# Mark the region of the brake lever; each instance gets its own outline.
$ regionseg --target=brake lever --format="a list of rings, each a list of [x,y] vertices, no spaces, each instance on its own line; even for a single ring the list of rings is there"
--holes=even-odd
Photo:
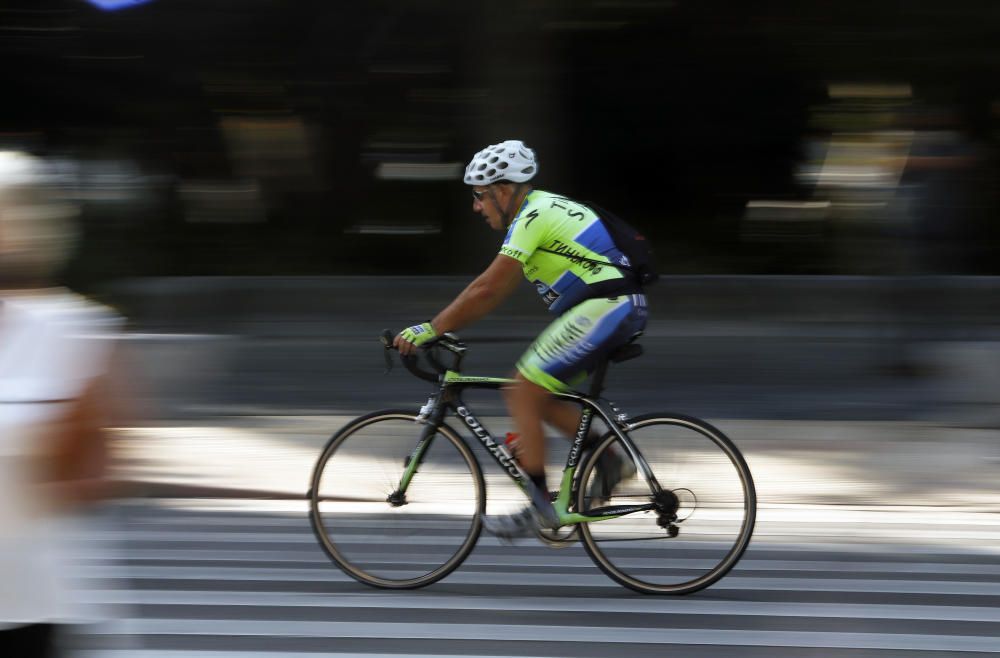
[[[380,337],[380,341],[383,343],[384,351],[383,351],[386,367],[383,375],[388,375],[393,368],[394,363],[390,352],[393,348],[393,336],[391,330],[385,329]]]

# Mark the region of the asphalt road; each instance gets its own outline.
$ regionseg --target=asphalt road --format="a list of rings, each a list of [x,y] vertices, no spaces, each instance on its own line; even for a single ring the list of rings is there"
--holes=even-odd
[[[372,589],[348,578],[329,561],[312,535],[302,498],[313,463],[328,435],[347,420],[345,416],[250,416],[239,414],[192,422],[188,419],[117,432],[118,476],[134,496],[108,507],[95,524],[78,529],[66,542],[75,555],[80,599],[91,605],[90,622],[67,639],[74,655],[89,658],[256,658],[272,656],[714,656],[861,658],[995,655],[1000,649],[1000,493],[994,484],[1000,450],[992,430],[912,422],[789,421],[713,419],[743,450],[756,479],[760,502],[756,532],[745,557],[728,576],[707,590],[682,598],[644,596],[623,588],[599,572],[579,546],[556,550],[527,539],[508,547],[485,534],[466,563],[444,580],[423,590],[398,592]],[[360,548],[381,556],[397,556],[401,564],[422,559],[422,539]],[[481,453],[492,501],[511,495],[498,472]],[[506,430],[504,418],[483,418],[494,433]],[[551,462],[556,470],[560,443],[552,441]]]
[[[998,516],[956,511],[937,524],[926,511],[784,506],[765,508],[754,543],[734,571],[711,589],[683,598],[644,596],[625,590],[599,573],[579,547],[555,551],[526,539],[510,547],[484,536],[468,561],[447,579],[424,590],[398,592],[371,589],[338,572],[316,545],[302,510],[287,503],[149,500],[120,504],[107,511],[99,526],[75,535],[82,601],[95,605],[92,624],[80,628],[67,641],[76,656],[88,658],[129,658],[307,656],[718,656],[847,658],[901,656],[928,658],[995,655],[1000,649],[1000,573],[996,561],[1000,524]],[[395,547],[371,546],[372,551],[396,550],[401,560],[419,559],[421,546],[416,542]]]

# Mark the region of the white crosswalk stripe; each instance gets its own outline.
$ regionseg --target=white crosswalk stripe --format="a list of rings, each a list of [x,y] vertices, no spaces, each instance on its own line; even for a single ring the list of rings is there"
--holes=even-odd
[[[298,657],[319,655],[409,658],[436,656],[662,656],[669,650],[685,656],[773,656],[876,657],[919,651],[921,657],[1000,654],[1000,574],[996,546],[971,544],[965,537],[1000,531],[1000,517],[989,512],[935,528],[935,543],[907,542],[897,530],[915,520],[902,517],[841,542],[810,531],[824,519],[822,509],[798,519],[789,510],[769,515],[738,568],[711,588],[693,596],[677,598],[635,595],[602,575],[579,546],[557,551],[529,541],[508,547],[485,535],[468,561],[445,580],[419,591],[391,591],[368,588],[342,574],[319,549],[304,514],[233,507],[166,505],[148,501],[117,505],[102,528],[77,535],[80,598],[103,609],[103,619],[82,627],[68,641],[75,655],[86,658],[210,656],[214,658]],[[372,556],[403,569],[420,559],[420,546],[433,545],[434,537],[423,537],[398,553],[385,546],[370,546]],[[830,508],[831,520],[846,511]]]

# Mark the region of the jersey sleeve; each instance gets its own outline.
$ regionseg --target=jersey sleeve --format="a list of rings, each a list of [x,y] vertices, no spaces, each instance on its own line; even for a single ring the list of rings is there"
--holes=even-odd
[[[545,222],[537,208],[532,208],[529,204],[510,226],[499,253],[513,258],[524,264],[538,247],[544,243],[545,237]]]

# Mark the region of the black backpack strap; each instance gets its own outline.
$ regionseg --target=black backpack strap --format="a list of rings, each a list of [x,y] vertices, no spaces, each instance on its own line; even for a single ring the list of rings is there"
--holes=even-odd
[[[602,261],[573,254],[573,255],[543,248],[537,246],[536,250],[561,256],[574,261],[583,261],[598,265],[613,267],[622,271],[633,273],[634,269],[630,267],[609,261]]]
[[[636,294],[645,294],[643,287],[634,278],[619,279],[607,280],[588,285],[588,299],[613,297]]]

